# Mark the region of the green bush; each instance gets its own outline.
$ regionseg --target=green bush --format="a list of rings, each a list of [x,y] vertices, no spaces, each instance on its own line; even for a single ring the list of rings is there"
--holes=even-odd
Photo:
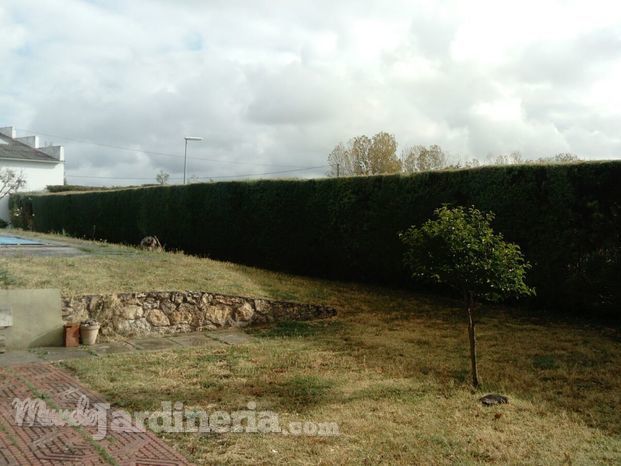
[[[533,266],[528,282],[537,288],[539,304],[568,311],[588,309],[619,310],[618,274],[612,276],[610,271],[618,271],[621,228],[621,162],[611,161],[560,165],[538,165],[487,167],[467,170],[427,172],[409,176],[396,175],[313,180],[282,180],[214,183],[142,188],[84,193],[64,193],[25,197],[13,196],[12,204],[20,208],[24,226],[31,220],[35,230],[65,232],[76,236],[137,244],[145,235],[157,235],[166,248],[279,270],[333,278],[361,280],[401,286],[407,283],[409,274],[402,267],[403,247],[396,234],[414,224],[422,224],[440,205],[475,206],[482,210],[495,212],[494,230],[502,233],[507,241],[517,243]],[[23,212],[34,212],[34,217],[27,217]],[[581,279],[588,274],[588,283]]]

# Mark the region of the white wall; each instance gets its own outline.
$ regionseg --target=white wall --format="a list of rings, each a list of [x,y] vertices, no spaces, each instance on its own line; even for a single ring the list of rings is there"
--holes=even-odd
[[[49,185],[60,185],[64,184],[64,163],[43,163],[23,161],[18,162],[2,160],[0,163],[0,170],[7,168],[23,174],[27,184],[19,190],[22,191],[40,191],[45,189]],[[0,200],[0,217],[7,222],[9,219],[8,196]]]

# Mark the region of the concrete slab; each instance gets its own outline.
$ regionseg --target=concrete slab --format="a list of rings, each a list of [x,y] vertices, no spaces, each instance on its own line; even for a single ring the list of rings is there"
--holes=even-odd
[[[0,302],[7,313],[11,313],[12,321],[12,326],[0,329],[0,335],[5,338],[5,345],[7,350],[20,349],[48,346],[62,346],[64,341],[63,328],[64,323],[62,319],[60,291],[43,289],[35,290],[20,290],[0,290]]]
[[[5,366],[46,362],[55,362],[73,359],[105,356],[105,355],[130,352],[166,350],[193,347],[217,347],[224,344],[233,345],[245,343],[254,339],[242,331],[228,330],[224,331],[201,332],[164,337],[155,337],[132,340],[101,343],[92,346],[68,347],[46,347],[34,348],[28,351],[24,350],[14,350],[0,355],[0,367]]]
[[[0,355],[0,367],[37,363],[42,362],[42,359],[38,356],[30,351],[24,350],[17,350],[15,351],[11,351]]]
[[[205,336],[207,337],[226,344],[233,345],[247,343],[253,340],[251,336],[242,331],[236,330],[223,330],[219,331],[213,331],[205,332]]]
[[[180,345],[184,347],[209,346],[218,346],[222,344],[222,343],[214,339],[210,338],[205,335],[201,333],[191,333],[193,334],[188,334],[171,337],[169,339]]]
[[[174,349],[182,347],[170,339],[161,337],[159,338],[151,338],[145,339],[131,340],[129,343],[137,349],[140,350],[159,350]]]
[[[99,356],[136,351],[135,347],[128,343],[123,341],[117,342],[101,343],[89,347],[91,351],[95,353]]]
[[[97,356],[95,352],[89,350],[88,347],[45,347],[43,348],[38,348],[31,350],[31,351],[42,359],[49,362],[56,362]]]

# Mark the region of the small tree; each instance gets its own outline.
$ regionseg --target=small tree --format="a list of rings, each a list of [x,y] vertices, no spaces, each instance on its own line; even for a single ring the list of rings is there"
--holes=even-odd
[[[162,170],[160,170],[160,171],[156,176],[156,182],[161,185],[165,185],[167,184],[170,177],[170,175],[166,172]]]
[[[13,170],[9,169],[2,169],[0,172],[0,200],[7,196],[15,192],[26,185],[26,181],[22,173],[18,173]]]
[[[533,294],[534,290],[526,285],[524,280],[526,272],[530,267],[529,263],[525,260],[518,245],[505,242],[502,235],[494,232],[490,225],[494,218],[493,213],[484,213],[474,208],[465,209],[461,207],[451,209],[445,206],[435,211],[436,219],[427,221],[420,227],[411,227],[405,232],[400,234],[400,238],[406,247],[404,261],[414,278],[447,285],[458,292],[462,297],[467,315],[473,385],[477,387],[479,383],[477,365],[474,311],[481,300],[498,301],[505,298]]]

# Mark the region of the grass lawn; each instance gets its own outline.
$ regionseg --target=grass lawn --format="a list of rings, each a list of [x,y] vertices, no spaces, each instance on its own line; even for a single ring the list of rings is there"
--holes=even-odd
[[[81,379],[119,406],[132,410],[156,410],[165,399],[212,411],[243,409],[249,401],[257,402],[257,410],[268,409],[278,412],[282,426],[289,421],[337,422],[341,434],[335,437],[285,436],[274,434],[167,434],[163,436],[198,463],[374,464],[381,463],[573,463],[621,463],[621,339],[616,329],[555,320],[519,311],[493,307],[482,309],[478,330],[482,389],[475,393],[469,386],[466,321],[457,301],[380,288],[309,279],[177,254],[140,252],[134,249],[66,239],[73,244],[88,249],[93,255],[69,258],[0,258],[9,275],[10,287],[60,287],[66,295],[75,293],[191,289],[324,303],[339,309],[337,318],[309,323],[286,323],[251,329],[256,341],[239,346],[118,355],[66,363]],[[483,393],[498,392],[511,398],[508,405],[485,408],[476,401]]]

